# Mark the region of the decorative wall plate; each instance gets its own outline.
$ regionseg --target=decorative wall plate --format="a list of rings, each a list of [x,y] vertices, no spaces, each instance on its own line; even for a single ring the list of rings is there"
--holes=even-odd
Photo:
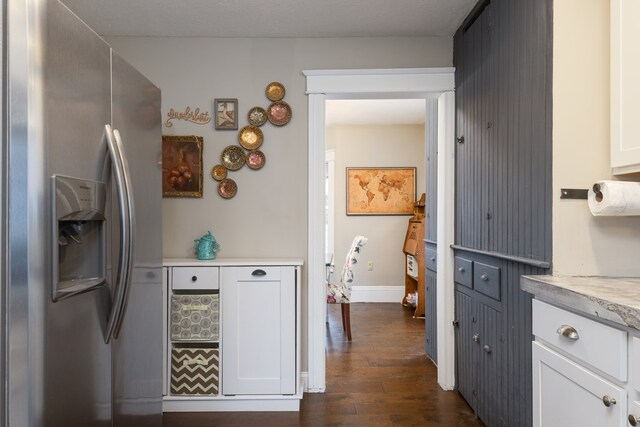
[[[221,181],[222,179],[226,178],[227,174],[227,168],[220,164],[218,164],[211,169],[211,175],[213,179],[217,181]]]
[[[258,148],[262,145],[263,141],[263,134],[261,130],[257,126],[248,125],[241,129],[238,135],[238,141],[242,147],[248,150],[253,150]]]
[[[226,178],[219,182],[218,187],[218,194],[225,199],[229,199],[235,196],[237,192],[237,183],[232,179]]]
[[[265,109],[261,107],[257,106],[251,109],[248,114],[248,121],[251,125],[256,126],[262,126],[267,120],[267,114]]]
[[[273,82],[268,84],[265,91],[267,98],[272,101],[278,101],[282,99],[285,95],[285,87],[281,83],[277,82]]]
[[[292,114],[291,107],[286,102],[282,101],[276,101],[271,104],[267,109],[267,114],[269,121],[273,124],[277,126],[281,126],[285,125],[290,121]]]
[[[245,154],[241,147],[234,145],[228,145],[223,151],[221,155],[221,162],[223,166],[230,170],[234,171],[240,169],[244,165],[245,161]]]
[[[263,152],[259,150],[254,150],[247,153],[246,158],[246,163],[249,168],[254,170],[258,170],[264,166],[266,160],[265,156]]]

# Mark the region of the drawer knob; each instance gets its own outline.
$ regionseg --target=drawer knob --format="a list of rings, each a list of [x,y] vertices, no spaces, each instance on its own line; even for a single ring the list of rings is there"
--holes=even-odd
[[[607,395],[606,395],[602,397],[603,404],[607,407],[611,407],[611,406],[616,404],[617,403],[615,398],[613,398]]]
[[[480,277],[481,280],[486,282],[487,280],[488,282],[489,278],[487,274],[482,274]]]
[[[431,257],[430,259],[433,263],[434,261],[435,263],[436,259],[435,257]]]
[[[491,347],[488,345],[484,345],[483,350],[488,354],[490,354],[492,351]]]
[[[479,342],[479,333],[478,335],[477,333],[472,336],[472,340],[477,343]]]
[[[567,325],[563,325],[557,329],[557,333],[562,336],[571,340],[578,340],[579,336],[576,329],[574,327]]]
[[[628,417],[628,421],[631,426],[638,426],[640,423],[640,417],[630,414]]]
[[[461,267],[459,267],[458,270],[460,273],[464,273],[466,271],[465,268]]]
[[[192,276],[191,280],[193,281],[191,282],[196,282],[198,280],[197,276],[193,275],[195,276]]]

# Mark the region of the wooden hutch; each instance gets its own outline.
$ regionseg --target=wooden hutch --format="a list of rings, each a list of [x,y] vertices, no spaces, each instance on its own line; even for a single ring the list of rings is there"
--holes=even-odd
[[[405,270],[405,294],[402,300],[403,305],[414,308],[414,318],[423,318],[425,314],[425,303],[424,299],[425,279],[425,253],[423,240],[425,233],[425,194],[423,193],[421,197],[414,205],[414,214],[409,220],[403,248],[406,263]]]

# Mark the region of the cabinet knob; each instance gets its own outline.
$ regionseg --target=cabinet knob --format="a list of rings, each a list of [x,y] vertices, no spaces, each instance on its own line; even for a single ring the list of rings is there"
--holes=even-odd
[[[434,261],[435,263],[436,259],[435,257],[431,257],[430,259],[433,263]]]
[[[557,333],[562,336],[571,340],[578,340],[579,336],[576,329],[574,327],[567,325],[562,325],[557,329]]]
[[[628,421],[631,426],[638,426],[640,423],[640,417],[630,414],[628,417]]]
[[[466,271],[465,268],[461,267],[459,267],[458,270],[460,273],[464,273]]]
[[[198,277],[194,275],[195,276],[192,276],[191,280],[193,281],[191,282],[196,282],[198,278],[196,278]]]
[[[472,340],[477,343],[479,342],[479,333],[478,335],[477,333],[472,336]]]
[[[459,144],[463,144],[465,141],[464,135],[460,137],[456,138],[456,140]]]
[[[487,280],[488,282],[489,278],[487,274],[482,274],[480,277],[481,280],[486,282]]]
[[[483,350],[488,354],[490,354],[492,351],[491,347],[488,345],[484,345]]]
[[[611,407],[611,406],[616,404],[617,403],[616,399],[611,397],[607,395],[606,395],[602,397],[603,404],[607,407]]]

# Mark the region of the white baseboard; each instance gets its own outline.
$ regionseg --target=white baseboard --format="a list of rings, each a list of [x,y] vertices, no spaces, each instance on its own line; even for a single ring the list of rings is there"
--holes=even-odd
[[[401,303],[404,296],[404,286],[354,286],[352,289],[351,302],[388,302]]]

